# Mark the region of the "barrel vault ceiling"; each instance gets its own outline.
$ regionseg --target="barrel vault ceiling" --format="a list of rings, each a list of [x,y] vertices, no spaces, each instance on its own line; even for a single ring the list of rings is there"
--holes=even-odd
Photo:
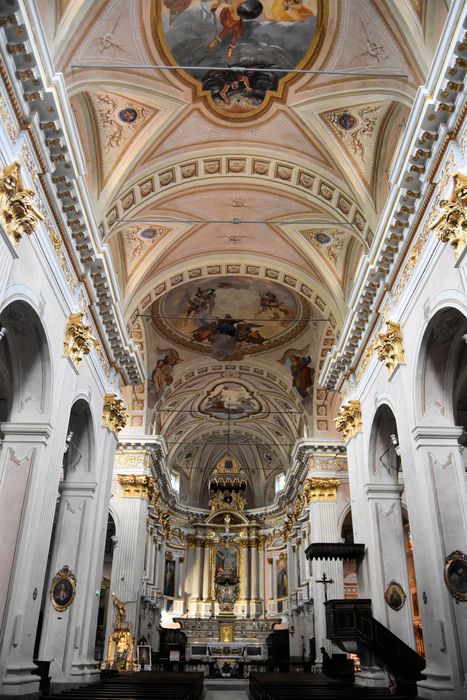
[[[122,310],[147,363],[148,382],[125,390],[132,433],[163,435],[172,469],[181,475],[181,497],[200,506],[207,503],[207,475],[226,451],[234,455],[246,469],[250,478],[249,505],[257,508],[274,498],[274,476],[287,470],[297,437],[335,438],[333,419],[340,399],[319,388],[318,373],[344,322],[349,294],[391,188],[390,171],[419,85],[423,83],[447,12],[444,1],[412,0],[186,0],[37,0],[55,65],[64,74],[86,164],[86,177],[102,239],[110,246],[120,287]],[[286,72],[290,69],[323,71],[318,74]],[[197,65],[198,71],[179,68]]]

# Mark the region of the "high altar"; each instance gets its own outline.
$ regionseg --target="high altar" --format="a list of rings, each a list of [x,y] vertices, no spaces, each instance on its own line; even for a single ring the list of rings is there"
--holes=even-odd
[[[260,527],[259,523],[248,519],[244,513],[247,483],[245,474],[236,460],[227,455],[218,463],[209,480],[211,512],[205,520],[196,523],[194,533],[190,538],[189,544],[195,555],[192,571],[193,589],[197,593],[189,600],[184,616],[174,618],[187,638],[186,653],[187,658],[214,657],[218,660],[253,659],[259,660],[266,658],[266,639],[281,618],[266,618],[260,594],[260,584],[263,573],[260,566],[260,556],[264,547],[264,538],[259,533]]]

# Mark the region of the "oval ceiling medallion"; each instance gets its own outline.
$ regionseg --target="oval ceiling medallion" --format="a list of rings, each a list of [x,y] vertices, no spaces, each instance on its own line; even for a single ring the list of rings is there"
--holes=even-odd
[[[192,71],[180,67],[180,74],[195,87],[197,94],[206,98],[210,106],[218,113],[230,118],[250,117],[266,108],[271,97],[282,98],[286,84],[301,75],[294,73],[283,73],[276,70],[303,69],[310,68],[322,42],[327,16],[327,6],[320,0],[233,0],[229,3],[221,0],[165,0],[161,2],[152,0],[152,29],[165,60],[169,65],[196,66]]]
[[[191,350],[209,354],[214,358],[220,360],[240,359],[247,355],[268,351],[289,342],[308,328],[311,311],[309,304],[292,290],[269,280],[255,280],[245,277],[222,277],[184,283],[169,291],[152,305],[151,313],[156,330],[172,343],[177,343]]]
[[[118,114],[120,120],[125,123],[133,123],[137,118],[137,112],[134,108],[130,108],[128,107],[119,111]]]

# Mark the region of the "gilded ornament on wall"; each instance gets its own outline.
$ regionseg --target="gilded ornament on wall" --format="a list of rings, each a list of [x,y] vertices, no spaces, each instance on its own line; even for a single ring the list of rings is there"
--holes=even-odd
[[[83,312],[73,313],[68,317],[64,345],[64,354],[69,357],[77,368],[84,355],[89,354],[94,347],[96,340],[91,331],[90,327],[83,323]]]
[[[431,227],[442,242],[449,242],[453,247],[456,257],[459,257],[467,242],[467,176],[458,172],[454,177],[454,190],[449,200],[441,200],[440,204],[441,212],[439,216]]]
[[[20,163],[16,161],[0,171],[0,221],[13,244],[16,248],[24,234],[30,235],[36,231],[39,223],[45,218],[34,205],[35,192],[26,188],[23,183],[20,172]]]
[[[337,430],[343,434],[344,440],[348,440],[362,430],[362,419],[360,402],[357,400],[350,400],[346,405],[341,406],[338,417],[334,418]]]
[[[104,402],[102,422],[103,427],[107,427],[112,432],[116,435],[125,427],[127,419],[127,412],[121,399],[117,398],[116,394],[106,394],[104,398]]]
[[[385,363],[390,373],[395,369],[397,365],[405,362],[402,333],[399,324],[392,321],[387,321],[387,333],[378,333],[378,340],[375,346],[375,349],[379,360]]]

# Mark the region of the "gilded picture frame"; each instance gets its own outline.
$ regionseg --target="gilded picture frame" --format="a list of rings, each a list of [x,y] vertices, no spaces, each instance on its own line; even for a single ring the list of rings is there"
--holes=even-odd
[[[392,580],[386,587],[385,591],[384,596],[385,601],[390,608],[395,611],[399,611],[404,605],[406,600],[406,594],[401,585],[397,581]]]
[[[459,601],[467,602],[467,555],[463,552],[459,550],[455,550],[445,559],[444,576],[446,586],[453,597]]]
[[[56,573],[51,583],[50,594],[51,603],[56,610],[61,612],[64,611],[70,607],[74,599],[76,593],[77,581],[73,572],[66,564],[61,570]]]

